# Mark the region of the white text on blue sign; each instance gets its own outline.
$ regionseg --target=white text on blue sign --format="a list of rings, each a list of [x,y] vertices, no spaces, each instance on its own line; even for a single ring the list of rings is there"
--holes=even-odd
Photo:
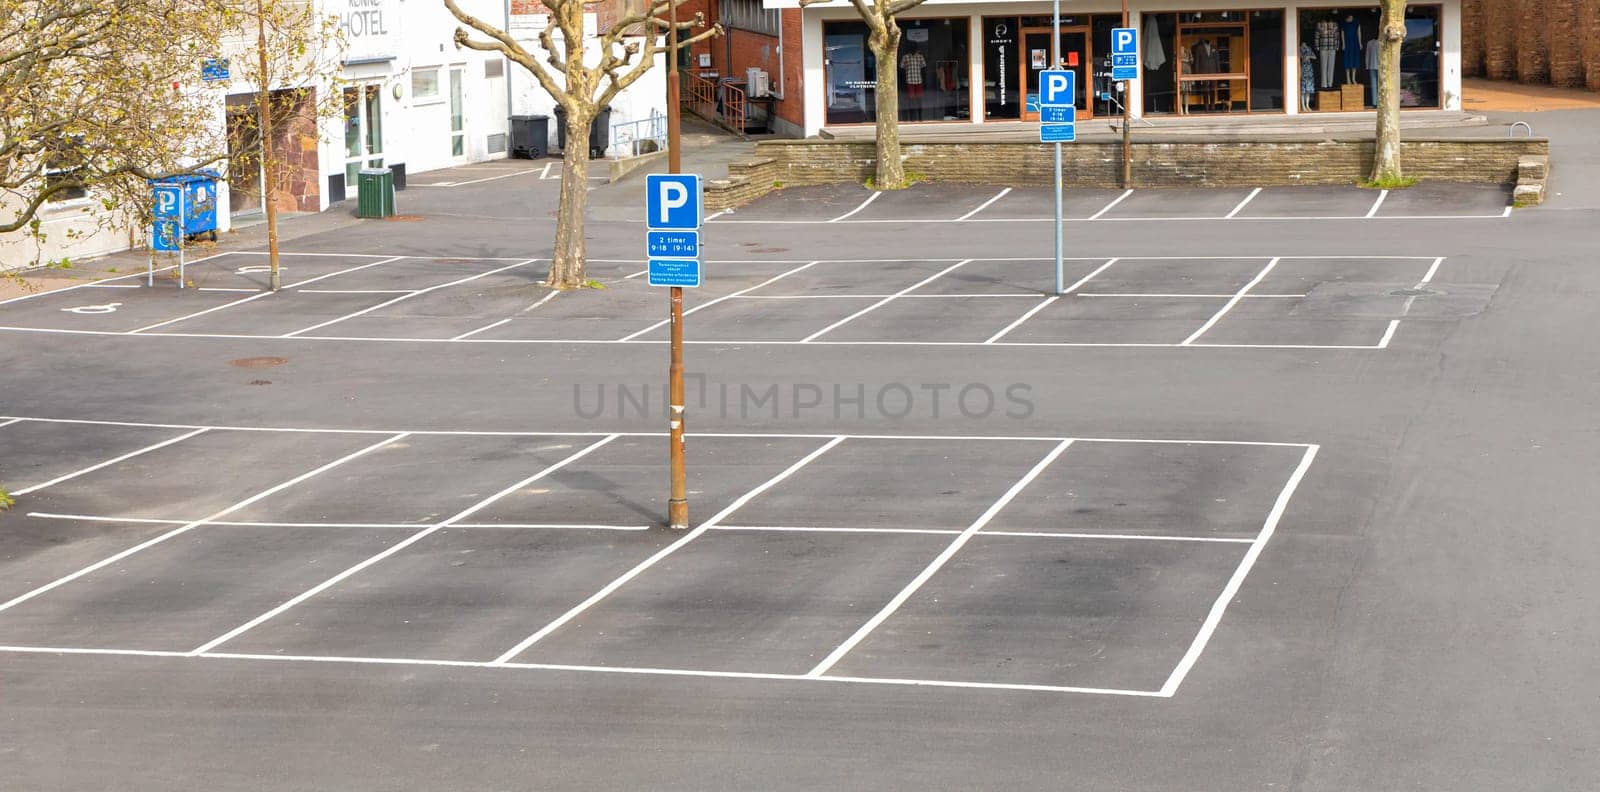
[[[647,283],[652,286],[685,287],[700,287],[702,282],[701,263],[698,259],[665,259],[649,258],[647,266]]]
[[[1045,106],[1040,109],[1040,122],[1047,124],[1074,124],[1076,120],[1076,106],[1070,105],[1066,106]]]
[[[699,258],[699,233],[695,231],[647,231],[647,256],[667,258]]]
[[[1075,142],[1075,124],[1043,124],[1040,128],[1040,142]]]

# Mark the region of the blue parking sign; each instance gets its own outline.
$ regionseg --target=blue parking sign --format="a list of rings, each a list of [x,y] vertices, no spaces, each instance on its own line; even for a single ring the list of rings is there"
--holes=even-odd
[[[697,174],[651,174],[646,176],[647,198],[647,230],[697,230],[702,225],[702,204],[701,177]]]
[[[1137,54],[1137,43],[1138,31],[1134,28],[1113,28],[1112,33],[1112,54]]]
[[[160,252],[177,252],[181,250],[181,242],[182,236],[178,219],[156,219],[152,225],[151,246],[152,250]]]
[[[1040,98],[1040,107],[1072,105],[1076,106],[1076,72],[1072,70],[1046,70],[1039,73]]]
[[[153,214],[156,218],[167,219],[177,219],[181,217],[181,202],[183,187],[179,184],[161,184],[153,186]]]

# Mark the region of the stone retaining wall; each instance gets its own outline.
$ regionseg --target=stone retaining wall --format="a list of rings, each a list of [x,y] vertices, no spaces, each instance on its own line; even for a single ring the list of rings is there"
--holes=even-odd
[[[1352,184],[1369,176],[1373,146],[1370,140],[1260,141],[1134,143],[1132,176],[1136,187],[1185,186],[1267,186],[1305,184]],[[752,160],[730,164],[728,179],[708,181],[705,191],[708,211],[718,211],[739,206],[777,188],[802,185],[863,182],[873,173],[874,145],[871,141],[807,140],[761,141]],[[991,184],[1003,186],[1047,186],[1052,183],[1053,159],[1051,146],[1031,143],[920,142],[903,144],[907,173],[926,181]],[[1536,138],[1491,138],[1483,139],[1414,139],[1401,144],[1405,174],[1427,180],[1512,184],[1517,181],[1518,164],[1526,156],[1548,156],[1548,140]],[[1064,171],[1071,186],[1120,187],[1121,151],[1119,142],[1082,142],[1064,147]]]

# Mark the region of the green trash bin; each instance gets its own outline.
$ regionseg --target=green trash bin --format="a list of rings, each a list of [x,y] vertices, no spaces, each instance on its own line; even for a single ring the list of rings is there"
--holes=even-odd
[[[394,186],[393,173],[390,168],[361,168],[358,177],[358,218],[387,218],[395,215]]]

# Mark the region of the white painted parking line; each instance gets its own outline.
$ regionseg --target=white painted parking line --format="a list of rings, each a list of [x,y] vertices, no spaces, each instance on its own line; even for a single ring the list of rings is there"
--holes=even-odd
[[[26,495],[127,460],[177,443],[203,433],[209,430],[199,429],[139,449],[79,470],[60,476],[42,483],[16,490],[12,494],[16,496]]]
[[[548,162],[543,169],[530,169],[464,181],[432,183],[413,182],[411,186],[426,187],[437,187],[441,188],[466,186],[531,174],[540,174],[541,179],[550,166]]]
[[[207,309],[149,325],[125,332],[124,334],[132,335],[178,323],[279,293],[268,290],[259,292],[247,297]],[[286,285],[283,289],[293,289],[329,278],[385,264],[405,258],[405,256],[395,256],[325,274],[298,283]]]
[[[1224,219],[1233,219],[1256,197],[1261,193],[1263,188],[1256,187],[1226,215]]]
[[[1090,293],[1086,292],[1072,295],[1076,297],[1139,298],[1203,299],[1221,299],[1226,300],[1237,295],[1229,293],[1207,293],[1203,294],[1191,293]],[[1265,299],[1304,298],[1309,295],[1303,294],[1251,294],[1243,295],[1247,299]]]
[[[801,339],[801,343],[808,343],[829,332],[896,299],[972,261],[972,259],[964,259],[916,283],[878,301]]]
[[[1101,265],[1077,281],[1068,286],[1063,292],[1064,295],[1076,293],[1079,289],[1123,259],[1117,258],[1111,258]]]
[[[258,288],[245,288],[223,287],[200,287],[197,291],[204,292],[248,293],[255,293],[265,290]]]
[[[543,478],[556,472],[616,439],[619,435],[611,434],[577,452],[501,490],[442,521],[433,524],[335,575],[268,611],[191,651],[191,655],[201,655],[267,621],[346,579],[412,545],[431,534],[467,518],[505,497]]]
[[[791,300],[814,299],[878,299],[895,298],[912,300],[919,299],[1017,298],[1028,299],[1037,299],[1039,295],[1033,293],[1009,292],[1007,293],[947,293],[909,294],[830,294],[808,295],[740,295],[737,299],[754,300]]]
[[[667,431],[604,432],[576,430],[570,431],[509,431],[359,428],[332,428],[232,425],[212,425],[37,417],[0,416],[0,420],[15,419],[28,422],[80,425],[178,429],[187,430],[204,428],[220,431],[256,432],[281,432],[315,434],[389,435],[403,432],[409,436],[466,437],[602,437],[614,434],[624,437],[668,437]],[[1308,448],[1306,443],[1182,438],[1069,437],[1055,435],[944,435],[922,434],[846,434],[828,433],[692,432],[688,436],[697,438],[830,440],[841,437],[848,440],[987,442],[1032,442],[1053,444],[1068,439],[1081,443],[1159,444]]]
[[[729,214],[732,210],[723,210],[715,213],[706,218],[704,222],[710,222],[724,215]]]
[[[503,663],[413,658],[260,654],[216,652],[196,656],[186,652],[150,650],[0,645],[0,653],[165,658],[190,662],[211,662],[316,663],[342,665],[404,666],[425,668],[476,669],[497,672],[534,671],[773,681],[778,682],[842,685],[858,684],[1047,693],[1068,693],[1156,698],[1170,698],[1159,691],[972,681],[932,680],[902,678],[833,676],[813,677],[791,674],[618,666],[598,666],[522,663]]]
[[[14,418],[0,421],[0,429],[15,424],[20,423],[25,419],[19,418]]]
[[[1261,529],[1221,593],[1214,602],[1203,625],[1183,657],[1161,688],[1161,695],[1168,697],[1173,696],[1198,659],[1213,634],[1228,606],[1235,597],[1267,542],[1271,539],[1294,493],[1319,451],[1319,446],[1312,445],[1306,448],[1298,465],[1282,489]]]
[[[1088,539],[1220,543],[1238,543],[1249,544],[1255,540],[1248,538],[1197,536],[1186,536],[1065,532],[985,531],[979,532],[983,537],[994,536],[1024,538],[1067,539]],[[718,525],[713,530],[724,531],[770,532],[778,533],[793,532],[837,533],[961,535],[965,531],[961,529],[930,529],[908,528],[799,526],[736,526]]]
[[[1445,260],[1445,257],[1436,257],[1433,261],[1429,268],[1423,277],[1418,283],[1416,288],[1421,288],[1432,281],[1437,274],[1442,264]]]
[[[547,636],[560,628],[649,568],[705,533],[758,495],[774,486],[845,440],[844,436],[836,436],[795,462],[778,474],[742,495],[722,510],[673,543],[664,548],[612,581],[579,604],[497,657],[490,665],[502,666]]]
[[[1015,320],[1000,330],[982,343],[986,345],[994,345],[1004,337],[1036,314],[1043,310],[1053,303],[1060,299],[1060,295],[1052,295],[1034,306]]]
[[[427,523],[291,522],[164,519],[120,516],[64,514],[42,512],[28,512],[27,517],[71,521],[130,524],[178,525],[196,522],[205,525],[232,527],[355,529],[415,529],[426,527]],[[626,531],[647,531],[651,526],[615,525],[571,523],[475,523],[457,522],[451,528],[474,529],[532,530],[536,529]]]
[[[442,289],[452,287],[532,263],[536,258],[523,261],[445,283],[406,293],[401,296],[376,305],[282,335],[281,338],[293,338],[309,332],[346,321],[421,295]]]
[[[1181,343],[1182,347],[1191,345],[1216,324],[1225,315],[1247,295],[1248,291],[1261,282],[1276,266],[1281,259],[1273,258],[1255,277],[1230,298],[1228,302],[1193,333]]]
[[[1012,191],[1012,187],[1006,187],[997,194],[966,214],[956,218],[957,222],[968,220],[1004,197]]]
[[[300,291],[304,293],[331,294],[412,294],[416,290],[404,289],[301,289]]]
[[[508,317],[487,325],[461,334],[454,337],[449,340],[458,341],[466,339],[483,332],[490,330],[508,323],[512,321],[512,317]]]
[[[1097,212],[1088,218],[1088,220],[1097,220],[1134,193],[1134,189],[1127,189]],[[1053,221],[1054,218],[1047,218]]]
[[[15,606],[167,540],[187,532],[210,521],[219,519],[332,469],[409,436],[402,432],[283,482],[225,508],[201,520],[188,523],[87,566],[14,598],[0,605],[0,613]]]
[[[1379,194],[1369,210],[1363,217],[1370,219],[1375,217],[1381,206],[1389,194],[1389,190],[1381,190]]]
[[[684,344],[714,347],[755,346],[886,346],[958,348],[973,347],[1089,348],[1253,349],[1274,350],[1360,350],[1381,349],[1378,345],[1360,344],[1196,343],[1187,345],[1177,342],[1029,342],[1001,341],[990,344],[980,341],[900,341],[878,340],[846,341],[811,341],[731,338],[715,340],[685,340]],[[154,333],[142,335],[130,335],[124,332],[0,326],[0,331],[37,334],[60,334],[152,339],[186,338],[310,342],[346,342],[432,344],[446,343],[520,345],[555,345],[668,344],[667,339],[622,341],[605,339],[499,338],[470,338],[456,342],[446,338],[383,337],[375,336],[299,336],[289,339],[277,336],[207,333]]]
[[[1031,469],[969,526],[964,530],[907,585],[880,610],[811,670],[806,676],[819,677],[823,675],[898,609],[937,572],[975,535],[1055,460],[1073,444],[1071,439],[1059,442]]]
[[[698,311],[732,298],[740,296],[773,283],[779,280],[814,266],[819,261],[810,261],[800,266],[781,273],[758,284],[706,302],[692,307],[684,311],[684,316],[690,315]],[[618,339],[618,342],[631,342],[638,337],[657,329],[670,323],[670,319],[661,320],[635,332]]]
[[[860,204],[852,210],[825,222],[833,223],[843,221],[856,214],[864,209],[884,193],[875,191],[870,195]]]
[[[125,284],[103,283],[91,283],[85,285],[84,288],[126,289],[134,289],[145,288],[142,284]]]

